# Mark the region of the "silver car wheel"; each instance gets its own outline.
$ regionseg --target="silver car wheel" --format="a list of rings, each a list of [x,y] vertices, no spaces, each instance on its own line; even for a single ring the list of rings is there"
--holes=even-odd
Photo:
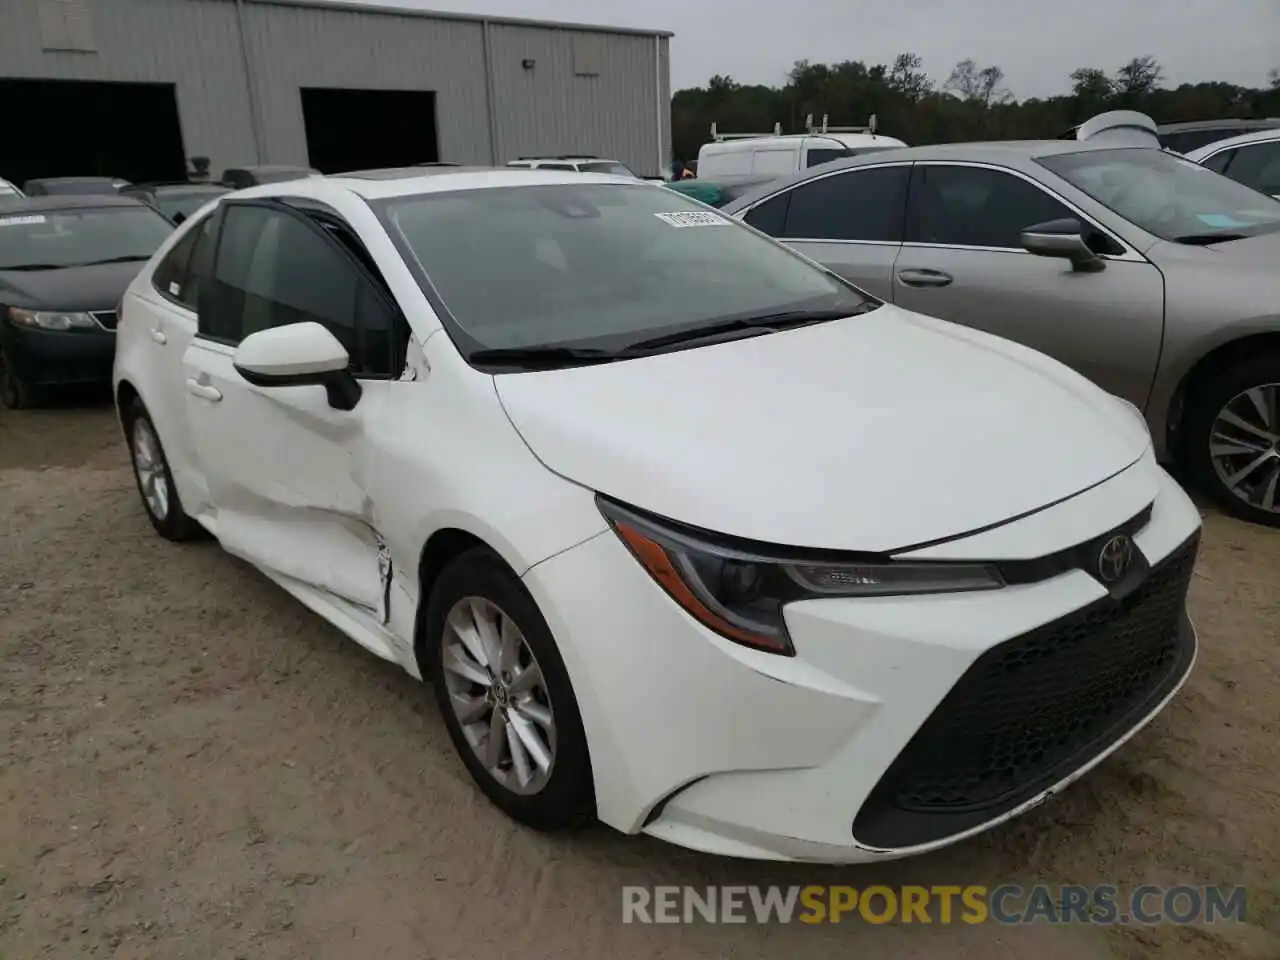
[[[1214,421],[1209,440],[1211,461],[1219,479],[1232,494],[1255,508],[1280,514],[1280,383],[1268,383],[1252,387],[1238,394],[1221,409]]]
[[[132,457],[135,471],[144,502],[148,510],[157,521],[166,520],[169,510],[169,485],[163,457],[158,440],[149,421],[139,416],[134,422],[132,433]]]
[[[473,596],[460,599],[447,615],[441,637],[444,678],[450,706],[475,757],[500,784],[517,795],[535,795],[545,787],[555,766],[556,730],[552,702],[539,666],[520,628],[503,610],[487,599]]]

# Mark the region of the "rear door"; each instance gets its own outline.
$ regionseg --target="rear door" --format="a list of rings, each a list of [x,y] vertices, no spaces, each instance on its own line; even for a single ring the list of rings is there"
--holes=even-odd
[[[989,165],[930,162],[918,162],[913,169],[904,242],[893,273],[893,301],[901,306],[1013,339],[1057,358],[1115,394],[1144,407],[1163,343],[1164,279],[1156,267],[1042,185],[1014,171]],[[1109,248],[1105,269],[1097,272],[1076,272],[1068,261],[1034,255],[1021,248],[1021,231],[1033,224],[1070,217],[1079,220],[1087,231],[1096,231],[1099,252]]]
[[[404,364],[406,327],[393,301],[356,257],[315,220],[278,202],[231,201],[227,203],[210,282],[200,293],[199,329],[184,357],[186,400],[192,434],[208,479],[218,538],[227,550],[267,570],[340,598],[386,623],[388,571],[376,508],[368,494],[375,446],[367,438],[385,424],[389,398]],[[353,411],[335,410],[319,386],[261,388],[248,384],[234,369],[238,342],[258,330],[305,321],[321,322],[346,348],[364,392]]]
[[[148,354],[146,361],[132,365],[134,369],[149,371],[153,382],[139,386],[164,448],[186,512],[196,518],[209,511],[209,490],[187,420],[185,377],[181,361],[197,329],[196,311],[200,290],[210,275],[219,212],[216,208],[188,229],[157,265],[151,276],[151,289],[128,305],[129,324],[138,323],[143,327],[142,336],[129,339]]]
[[[910,171],[910,164],[889,164],[855,168],[806,180],[753,206],[742,216],[745,222],[783,241],[884,301],[893,299],[893,269],[903,237],[906,192]]]

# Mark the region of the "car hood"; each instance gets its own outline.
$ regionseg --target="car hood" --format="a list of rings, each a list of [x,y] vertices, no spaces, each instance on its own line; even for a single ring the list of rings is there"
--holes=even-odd
[[[1204,247],[1198,249],[1215,256],[1219,260],[1233,265],[1263,268],[1274,276],[1274,272],[1280,269],[1280,231]]]
[[[114,310],[129,284],[145,265],[144,261],[38,271],[0,271],[0,302],[22,307],[70,311]]]
[[[884,552],[957,536],[1025,515],[1096,485],[1141,459],[1151,441],[1138,415],[1057,361],[1009,341],[886,305],[864,316],[623,362],[553,371],[496,376],[499,397],[519,434],[548,469],[628,504],[698,527],[779,545]]]

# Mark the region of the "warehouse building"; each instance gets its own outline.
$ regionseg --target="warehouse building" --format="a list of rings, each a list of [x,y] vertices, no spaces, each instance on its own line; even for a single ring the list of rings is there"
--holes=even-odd
[[[527,155],[583,153],[621,160],[641,175],[657,175],[670,158],[669,33],[449,14],[328,0],[0,0],[0,100],[6,133],[0,137],[0,176],[18,182],[36,176],[111,175],[135,181],[183,179],[190,157],[208,157],[215,175],[226,167],[259,164],[302,164],[326,172],[437,161],[496,164]]]

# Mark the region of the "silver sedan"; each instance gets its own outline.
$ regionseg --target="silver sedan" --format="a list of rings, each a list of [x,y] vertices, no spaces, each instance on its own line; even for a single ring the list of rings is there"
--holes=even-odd
[[[726,205],[724,211],[791,245],[871,293],[897,305],[1004,336],[1056,357],[1143,411],[1162,459],[1183,461],[1194,480],[1229,512],[1257,523],[1280,525],[1280,203],[1168,151],[1099,135],[1095,140],[952,144],[901,149],[837,161],[773,183]]]

